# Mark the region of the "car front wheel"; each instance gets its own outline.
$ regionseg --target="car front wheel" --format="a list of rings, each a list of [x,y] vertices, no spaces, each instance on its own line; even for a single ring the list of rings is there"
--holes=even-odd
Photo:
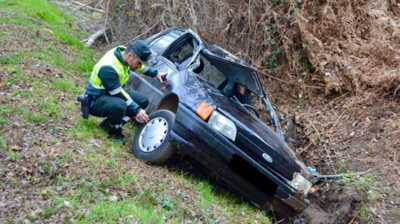
[[[168,110],[159,110],[149,115],[149,122],[140,126],[137,131],[134,138],[133,147],[133,152],[135,156],[151,164],[155,165],[163,163],[171,157],[175,151],[175,147],[170,143],[168,141],[169,134],[172,128],[175,118],[175,114]]]

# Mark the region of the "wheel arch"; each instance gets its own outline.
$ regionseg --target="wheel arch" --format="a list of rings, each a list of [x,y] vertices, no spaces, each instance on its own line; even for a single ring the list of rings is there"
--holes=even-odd
[[[160,110],[163,109],[168,110],[176,114],[178,109],[179,98],[175,93],[171,93],[162,98],[162,99],[159,103],[156,108],[156,110]]]

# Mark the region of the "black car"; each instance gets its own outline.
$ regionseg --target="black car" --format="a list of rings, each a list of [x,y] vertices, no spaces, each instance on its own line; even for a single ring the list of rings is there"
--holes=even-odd
[[[150,121],[146,124],[140,125],[135,136],[133,150],[135,155],[151,164],[160,164],[170,158],[177,151],[208,170],[210,174],[241,194],[260,209],[269,209],[273,205],[274,212],[286,214],[301,212],[308,204],[307,195],[314,182],[313,176],[288,146],[285,141],[277,117],[262,87],[256,69],[245,63],[233,55],[200,36],[189,29],[171,28],[155,35],[145,40],[152,50],[152,55],[149,60],[151,65],[160,72],[168,72],[165,82],[161,83],[156,79],[132,72],[126,87],[146,94],[151,102],[146,110],[150,113]],[[269,112],[274,130],[259,119],[257,111],[251,104],[256,101],[262,102]]]

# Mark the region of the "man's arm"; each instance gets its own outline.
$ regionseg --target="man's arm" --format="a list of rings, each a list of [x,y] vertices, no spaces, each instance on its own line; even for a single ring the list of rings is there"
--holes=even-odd
[[[167,75],[169,73],[158,73],[158,71],[151,67],[148,67],[142,64],[141,68],[137,69],[136,72],[145,74],[146,75],[151,77],[155,77],[161,82],[159,83],[163,83],[163,77]]]
[[[136,72],[145,74],[146,75],[152,77],[156,77],[158,73],[158,71],[151,67],[148,67],[143,64],[142,65],[138,70],[137,68]]]

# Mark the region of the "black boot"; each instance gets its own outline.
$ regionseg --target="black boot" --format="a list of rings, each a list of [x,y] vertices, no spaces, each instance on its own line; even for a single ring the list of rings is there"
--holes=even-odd
[[[110,127],[108,133],[111,138],[117,142],[123,144],[121,145],[125,145],[124,141],[123,140],[124,136],[125,137],[122,133],[122,127],[121,125],[117,127]]]
[[[106,117],[104,120],[99,123],[99,126],[103,128],[104,130],[108,132],[109,136],[117,142],[123,144],[123,145],[125,144],[123,140],[124,136],[125,137],[122,133],[122,125],[111,125],[108,121]]]

